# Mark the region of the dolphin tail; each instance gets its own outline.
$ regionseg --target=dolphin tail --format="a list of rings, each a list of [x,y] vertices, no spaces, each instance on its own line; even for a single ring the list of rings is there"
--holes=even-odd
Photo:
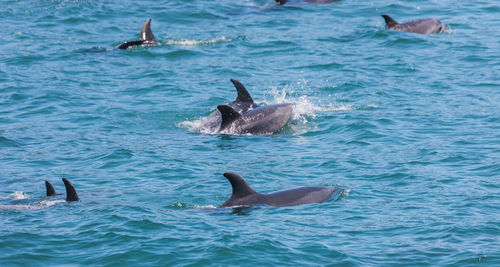
[[[220,207],[224,207],[230,205],[230,202],[235,199],[240,198],[253,194],[259,194],[254,190],[253,190],[241,176],[235,173],[231,172],[227,172],[223,174],[225,178],[227,178],[231,184],[232,188],[232,194],[231,198],[220,206]]]
[[[227,105],[218,105],[217,108],[221,114],[221,123],[220,130],[222,130],[226,128],[230,123],[241,116],[239,113],[229,106]]]
[[[253,103],[253,99],[252,98],[245,87],[239,81],[234,79],[230,79],[237,91],[238,95],[236,99],[236,101],[245,102],[249,102]]]
[[[66,201],[79,201],[79,198],[75,189],[71,182],[65,178],[62,178],[66,188]]]
[[[391,17],[389,15],[383,14],[384,15],[380,15],[385,19],[386,24],[386,28],[391,28],[399,24],[398,22],[397,22]]]
[[[56,192],[54,188],[50,182],[46,181],[45,180],[46,190],[46,196],[52,196],[56,194]]]
[[[143,26],[141,30],[140,36],[140,40],[145,41],[154,41],[155,38],[151,30],[151,19],[148,19]]]

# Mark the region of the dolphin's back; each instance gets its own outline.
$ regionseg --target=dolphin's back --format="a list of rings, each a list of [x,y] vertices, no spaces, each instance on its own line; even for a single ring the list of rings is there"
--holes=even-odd
[[[267,205],[280,207],[283,206],[291,206],[310,203],[322,202],[330,198],[334,192],[339,189],[334,188],[314,187],[302,187],[289,190],[277,192],[265,195],[263,195],[265,203]]]
[[[421,19],[397,25],[393,28],[396,30],[400,30],[418,33],[425,34],[438,33],[444,30],[444,25],[437,19],[432,18],[430,19]]]

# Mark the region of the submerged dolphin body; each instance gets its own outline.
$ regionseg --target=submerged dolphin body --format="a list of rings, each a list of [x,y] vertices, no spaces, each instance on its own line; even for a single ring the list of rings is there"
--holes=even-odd
[[[311,3],[325,4],[326,3],[337,2],[341,0],[305,0],[306,2]],[[290,1],[288,0],[275,0],[276,3],[280,5],[284,5],[286,3]]]
[[[287,206],[293,206],[303,204],[322,202],[330,198],[335,192],[339,192],[341,188],[311,187],[303,187],[266,194],[262,194],[258,193],[252,189],[240,175],[230,172],[228,172],[223,175],[230,181],[232,188],[232,194],[229,200],[220,205],[218,208],[243,207],[249,207],[259,205],[266,205],[278,207]]]
[[[77,194],[76,190],[69,180],[65,179],[67,178],[62,178],[63,183],[64,182],[66,190],[66,197],[65,201],[70,202],[75,201],[79,201],[79,198]],[[10,210],[31,209],[38,209],[43,208],[42,206],[34,205],[0,205],[0,210]],[[53,187],[51,183],[47,181],[45,181],[46,189],[46,196],[50,197],[55,195],[57,194]]]
[[[152,46],[157,45],[157,41],[155,41],[155,39],[154,35],[151,30],[151,19],[148,19],[143,26],[141,30],[140,36],[140,40],[130,41],[128,41],[117,46],[116,47],[116,48],[121,49],[126,49],[130,47],[141,45],[146,46]]]
[[[381,15],[384,19],[386,23],[385,28],[390,30],[403,31],[424,34],[429,34],[442,32],[448,28],[448,26],[443,24],[437,19],[432,18],[415,20],[400,24],[388,15],[384,14]]]

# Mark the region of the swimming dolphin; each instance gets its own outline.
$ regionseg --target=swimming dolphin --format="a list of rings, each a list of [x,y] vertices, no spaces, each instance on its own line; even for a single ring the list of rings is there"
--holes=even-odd
[[[62,178],[63,183],[64,182],[66,190],[66,197],[65,201],[70,202],[75,201],[79,201],[79,198],[75,189],[71,182],[65,178]],[[35,205],[31,204],[33,205],[0,205],[0,210],[10,210],[31,209],[38,209],[43,208],[43,206]],[[56,195],[56,192],[53,187],[51,183],[47,181],[45,181],[46,189],[46,196],[52,196]]]
[[[443,24],[437,19],[432,18],[415,20],[400,24],[388,15],[384,14],[380,16],[382,16],[385,20],[386,24],[385,28],[387,29],[399,31],[405,31],[409,32],[425,34],[438,33],[445,30],[449,27]]]
[[[232,194],[229,200],[220,205],[218,208],[241,207],[249,207],[259,205],[268,205],[277,207],[292,206],[311,203],[322,202],[330,198],[335,192],[339,192],[340,188],[312,187],[303,187],[266,194],[262,194],[258,193],[252,189],[240,175],[232,172],[227,172],[223,175],[230,181],[232,188]]]
[[[46,196],[53,196],[57,194],[54,188],[50,182],[46,181],[45,180],[46,190]]]
[[[116,47],[116,48],[121,49],[126,49],[130,47],[139,45],[148,46],[152,46],[157,45],[157,41],[155,41],[155,38],[151,30],[151,19],[148,19],[141,29],[140,38],[140,40],[130,41],[128,41],[117,46]]]
[[[71,182],[65,178],[62,178],[63,181],[66,189],[66,201],[70,202],[71,201],[79,201],[79,198],[75,189]]]
[[[247,113],[251,109],[255,108],[260,106],[255,103],[245,87],[238,81],[234,79],[230,79],[234,86],[237,92],[237,97],[233,102],[226,104],[232,108],[237,112],[241,114]],[[215,132],[220,129],[221,121],[222,117],[220,112],[218,109],[213,112],[206,118],[204,119],[203,123],[204,124],[200,127],[206,129],[210,132]]]
[[[217,108],[221,114],[222,118],[220,126],[219,133],[228,134],[253,134],[258,135],[271,134],[277,131],[283,127],[289,119],[293,111],[293,106],[289,103],[285,103],[283,104],[276,104],[258,107],[242,115],[228,105],[218,105]]]
[[[306,2],[311,3],[316,3],[321,4],[334,2],[341,1],[339,0],[306,0]],[[277,4],[282,5],[288,2],[288,0],[275,0]]]
[[[200,128],[212,132],[231,134],[270,134],[282,128],[291,115],[292,109],[292,104],[284,104],[270,105],[262,107],[255,103],[245,87],[238,80],[230,79],[237,91],[237,98],[233,102],[218,106],[217,109],[204,119]]]

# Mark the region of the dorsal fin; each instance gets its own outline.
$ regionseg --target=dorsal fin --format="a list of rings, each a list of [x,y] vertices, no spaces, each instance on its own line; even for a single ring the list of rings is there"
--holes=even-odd
[[[148,19],[144,25],[143,26],[141,30],[140,36],[140,40],[145,41],[153,41],[155,38],[151,30],[151,19]]]
[[[66,201],[79,201],[79,198],[75,189],[71,182],[65,178],[62,178],[63,181],[65,185],[66,191]]]
[[[235,173],[231,172],[227,172],[223,174],[227,179],[228,179],[231,184],[232,188],[232,194],[231,199],[234,198],[239,198],[244,197],[251,194],[257,194],[257,192],[252,189],[241,176]]]
[[[380,15],[385,19],[386,24],[386,28],[391,28],[399,24],[398,22],[397,22],[391,17],[389,15],[383,14],[384,15]]]
[[[230,123],[241,116],[239,113],[229,106],[227,105],[218,105],[217,108],[221,114],[221,123],[220,130],[222,130],[226,128]]]
[[[280,5],[282,5],[286,3],[287,2],[289,1],[287,0],[275,0],[276,3]]]
[[[47,181],[45,181],[46,189],[46,196],[52,196],[56,194],[56,192],[51,183]]]
[[[238,97],[237,95],[236,101],[245,102],[252,102],[253,104],[253,100],[252,98],[245,87],[239,81],[234,79],[230,79],[237,91]]]

